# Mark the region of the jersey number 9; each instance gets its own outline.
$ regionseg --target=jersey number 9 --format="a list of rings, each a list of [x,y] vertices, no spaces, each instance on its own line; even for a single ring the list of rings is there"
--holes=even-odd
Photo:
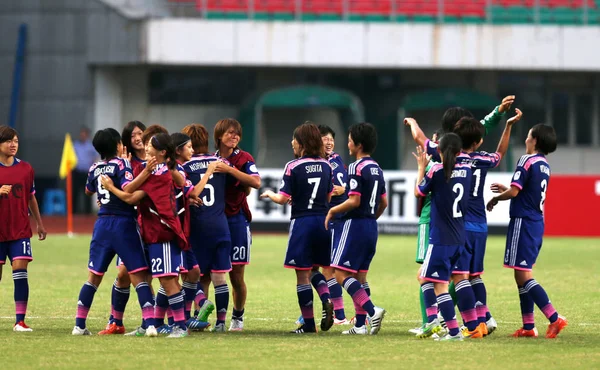
[[[97,188],[98,194],[98,199],[101,203],[102,204],[108,204],[110,201],[110,192],[104,188],[101,182],[101,178],[98,178],[98,184]]]

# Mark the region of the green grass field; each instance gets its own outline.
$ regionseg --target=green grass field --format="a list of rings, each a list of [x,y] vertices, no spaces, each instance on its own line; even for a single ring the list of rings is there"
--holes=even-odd
[[[27,321],[34,333],[13,333],[14,314],[13,291],[10,269],[5,266],[0,291],[0,347],[3,353],[2,368],[155,368],[160,369],[210,366],[220,368],[304,368],[325,367],[334,368],[454,368],[471,365],[486,368],[600,368],[600,312],[596,303],[600,297],[600,241],[592,239],[547,239],[537,265],[536,279],[544,286],[558,311],[569,319],[569,325],[557,340],[535,339],[513,339],[509,335],[521,325],[519,302],[511,271],[501,267],[505,239],[495,237],[489,239],[485,279],[488,290],[488,305],[499,323],[499,329],[488,338],[457,343],[442,343],[415,339],[406,331],[420,320],[416,274],[417,266],[414,262],[415,237],[381,236],[369,280],[374,302],[388,311],[379,336],[341,337],[339,326],[318,335],[295,336],[285,333],[295,327],[294,320],[299,316],[293,272],[282,267],[287,237],[259,235],[254,238],[252,262],[247,271],[248,295],[244,333],[195,333],[184,339],[113,337],[71,337],[79,290],[87,275],[88,236],[73,237],[51,236],[44,242],[33,241],[34,262],[29,266],[30,296]],[[87,325],[94,334],[104,327],[110,308],[110,290],[116,271],[111,269],[97,292]],[[126,329],[134,329],[140,321],[140,311],[133,291],[126,313]],[[536,308],[536,322],[541,335],[546,332],[547,321]],[[348,315],[353,316],[353,306],[346,294],[345,301]]]

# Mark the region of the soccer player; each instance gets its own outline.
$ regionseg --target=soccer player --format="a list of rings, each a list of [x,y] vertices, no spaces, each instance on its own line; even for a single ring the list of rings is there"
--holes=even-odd
[[[430,195],[427,196],[421,200],[419,227],[419,235],[417,239],[417,263],[422,264],[428,248],[429,226],[431,207]],[[492,129],[498,125],[501,119],[510,109],[515,99],[514,95],[505,96],[500,105],[487,115],[480,121],[485,128],[484,137]],[[446,110],[442,116],[441,131],[437,131],[439,137],[445,132],[452,132],[456,123],[463,117],[474,117],[471,112],[461,107],[453,107]],[[422,333],[424,326],[427,322],[427,316],[422,289],[420,286],[419,290],[423,326],[408,330],[410,332],[418,335]],[[497,326],[496,322],[488,312],[487,317],[487,326],[490,333],[494,331]],[[454,282],[450,282],[449,290],[454,302],[457,302],[454,285]],[[423,134],[422,140],[416,142],[420,145],[424,147],[426,138]],[[418,137],[413,133],[413,139]],[[419,281],[420,285],[424,281]],[[434,139],[432,143],[437,142]],[[421,237],[426,234],[425,238]],[[426,170],[428,172],[429,166]]]
[[[186,180],[186,185],[182,188],[180,187],[176,188],[177,212],[184,229],[185,234],[189,239],[190,231],[190,213],[189,209],[191,204],[198,205],[197,196],[189,198],[194,188],[191,182],[187,177],[183,164],[191,160],[194,153],[191,139],[188,135],[179,132],[170,135],[176,148],[177,170]],[[191,308],[197,294],[199,280],[200,278],[200,268],[194,253],[191,249],[183,252],[182,285],[185,295],[185,313],[187,324],[190,329],[201,329],[205,328],[207,323],[203,323],[191,317]]]
[[[126,333],[123,324],[123,315],[130,296],[130,288],[131,282],[127,270],[118,255],[117,260],[118,275],[113,284],[111,296],[111,313],[106,328],[98,333],[99,335],[122,334]],[[142,140],[143,133],[146,129],[145,125],[138,121],[129,121],[122,131],[122,153],[119,153],[121,157],[129,160],[133,172],[145,162],[145,149]],[[152,290],[151,279],[151,275],[148,273],[150,289]],[[141,327],[147,327],[143,321]],[[137,330],[131,333],[133,334],[137,333]],[[99,203],[100,208],[103,205]]]
[[[232,247],[231,252],[232,270],[229,274],[233,290],[233,309],[231,323],[229,330],[234,331],[242,331],[244,326],[244,314],[247,290],[244,278],[245,266],[250,263],[250,257],[252,238],[249,225],[252,220],[252,216],[247,201],[251,188],[260,189],[261,181],[253,156],[247,152],[240,149],[238,145],[242,138],[242,128],[240,123],[234,119],[229,118],[218,121],[214,129],[214,139],[218,157],[225,158],[233,167],[225,163],[218,163],[216,172],[225,172],[238,181],[228,181],[226,193],[226,205],[225,212],[227,216],[230,230]]]
[[[169,306],[173,314],[175,325],[169,337],[178,338],[189,336],[185,321],[184,306],[184,298],[178,283],[178,279],[181,263],[181,250],[187,250],[189,246],[176,213],[176,202],[173,189],[176,175],[172,173],[176,166],[175,149],[169,134],[161,133],[151,137],[146,148],[147,158],[155,158],[157,165],[152,174],[139,188],[132,193],[127,193],[116,188],[110,178],[102,176],[102,185],[112,193],[129,204],[138,204],[138,211],[141,217],[141,224],[142,238],[148,246],[148,251],[153,277],[158,278],[162,287],[168,296]],[[144,335],[152,337],[159,335],[154,325],[148,325]]]
[[[311,284],[311,272],[315,266],[325,267],[330,266],[331,241],[329,232],[325,229],[325,219],[333,190],[332,178],[334,174],[329,163],[325,158],[324,147],[318,127],[311,123],[304,123],[294,130],[292,144],[293,151],[297,159],[291,161],[286,164],[279,193],[268,190],[261,194],[260,198],[268,198],[277,203],[283,205],[291,199],[291,219],[288,245],[284,263],[284,267],[296,270],[298,301],[303,318],[304,324],[292,332],[297,334],[310,333],[316,333],[316,328],[313,309],[313,294]],[[328,314],[324,316],[321,322],[321,329],[327,331],[333,324],[333,304],[328,303],[329,308]],[[327,310],[324,304],[323,309]]]
[[[430,159],[420,146],[417,147],[417,154],[412,154],[416,157],[418,164],[418,176],[414,194],[418,197],[423,197],[432,193],[431,207],[430,244],[421,271],[421,278],[428,282],[422,285],[426,307],[428,314],[428,322],[423,331],[422,337],[430,336],[441,329],[435,307],[436,302],[448,328],[449,333],[438,339],[443,341],[450,340],[463,340],[463,335],[459,330],[451,297],[448,293],[448,284],[453,268],[465,247],[465,230],[463,213],[467,211],[468,193],[472,176],[470,165],[457,163],[457,156],[469,157],[460,153],[462,145],[460,138],[455,134],[449,133],[444,135],[440,141],[439,148],[443,164],[435,164],[429,171],[425,171]],[[475,297],[467,279],[467,285],[464,289],[456,290],[460,301],[465,301],[464,306],[475,308]],[[470,331],[477,329],[477,321],[472,322],[467,322]]]
[[[16,320],[12,330],[18,332],[29,332],[33,330],[25,324],[25,319],[29,295],[28,273],[27,271],[28,263],[33,260],[30,240],[32,233],[29,218],[29,210],[36,220],[38,240],[45,240],[46,234],[35,195],[34,172],[30,164],[15,157],[19,148],[18,132],[10,127],[2,125],[0,129],[0,214],[2,221],[0,225],[0,272],[8,257],[12,265],[14,288],[14,297],[16,312]]]
[[[215,307],[212,302],[208,301],[204,295],[212,280],[215,290],[215,298],[217,317],[213,332],[226,332],[225,322],[229,301],[229,287],[226,280],[226,274],[232,270],[231,263],[231,238],[230,229],[225,211],[226,207],[226,183],[231,180],[225,171],[219,172],[214,171],[220,163],[229,164],[226,159],[222,159],[208,153],[209,136],[204,126],[199,124],[193,124],[186,126],[183,130],[191,139],[191,144],[195,153],[190,160],[183,164],[183,168],[192,184],[198,186],[193,190],[193,195],[199,195],[203,204],[190,210],[191,218],[190,243],[200,265],[200,269],[203,274],[201,279],[202,291],[196,302],[199,308],[198,321],[205,322]]]
[[[348,174],[346,168],[340,155],[334,152],[335,144],[335,131],[326,125],[318,125],[327,157],[327,158],[333,170],[333,177],[334,189],[330,204],[330,208],[336,206],[344,202],[348,197],[346,190],[346,186]],[[323,267],[323,274],[326,279],[327,285],[329,289],[330,299],[333,305],[334,313],[334,325],[344,325],[349,323],[345,315],[343,298],[342,293],[342,288],[335,278],[333,267]],[[329,227],[332,237],[332,247],[333,245],[333,238],[336,232],[341,233],[343,224],[342,219],[343,214],[338,214],[332,221]],[[318,284],[318,274],[310,280],[317,289]]]
[[[324,225],[329,228],[329,222],[339,214],[343,215],[343,224],[341,232],[335,233],[333,242],[334,246],[331,265],[335,270],[335,276],[339,284],[343,286],[352,298],[356,311],[356,319],[353,327],[341,334],[360,335],[377,334],[381,327],[386,311],[374,305],[362,285],[366,282],[367,272],[375,254],[378,235],[377,220],[388,206],[385,183],[382,168],[370,157],[376,148],[377,140],[377,133],[375,127],[368,123],[359,123],[351,126],[349,130],[348,147],[350,154],[358,159],[348,167],[348,185],[349,191],[347,200],[329,210]],[[365,323],[367,313],[370,318],[371,328],[368,332]]]
[[[483,189],[488,169],[497,167],[508,149],[511,129],[513,124],[520,120],[522,113],[517,109],[517,115],[507,121],[506,126],[495,153],[489,153],[477,150],[483,142],[484,127],[479,120],[469,117],[463,117],[455,125],[453,130],[462,140],[462,153],[469,155],[457,157],[457,163],[470,164],[473,176],[468,194],[468,206],[465,214],[466,248],[454,267],[453,278],[455,283],[469,279],[476,298],[475,312],[469,307],[460,307],[461,301],[459,300],[459,308],[465,322],[472,321],[472,315],[476,314],[481,334],[485,336],[494,331],[497,326],[487,307],[487,293],[481,276],[484,270],[484,260],[487,236],[487,222],[483,197]],[[414,119],[408,117],[406,121],[417,142],[425,142],[424,148],[434,161],[439,163],[441,160],[438,149],[438,145],[427,140]],[[461,287],[467,283],[461,283]]]
[[[550,322],[546,334],[546,338],[555,338],[568,324],[566,318],[559,315],[551,303],[545,290],[534,278],[532,270],[542,246],[544,229],[544,204],[549,183],[551,171],[546,156],[556,150],[557,144],[556,134],[553,127],[539,123],[529,131],[526,141],[526,154],[519,159],[510,187],[499,184],[492,184],[492,191],[500,194],[492,198],[487,205],[487,210],[491,211],[498,202],[511,199],[510,208],[510,220],[504,259],[504,266],[513,269],[519,293],[523,324],[512,336],[517,337],[537,337],[538,333],[534,321],[534,303],[543,312]]]
[[[136,212],[132,206],[113,196],[101,185],[101,176],[105,175],[111,178],[118,188],[123,189],[133,180],[133,176],[129,161],[118,156],[122,150],[121,138],[118,132],[111,128],[97,131],[93,139],[93,145],[103,161],[95,163],[90,169],[85,191],[88,196],[97,194],[101,205],[91,240],[88,267],[89,272],[87,281],[82,287],[79,295],[75,326],[72,331],[72,335],[92,335],[86,326],[86,319],[95,294],[109,265],[116,254],[120,256],[128,272],[130,280],[135,287],[144,320],[144,325],[152,325],[154,301],[153,295],[147,282],[148,267],[136,219]],[[114,315],[113,319],[119,321],[123,318]]]

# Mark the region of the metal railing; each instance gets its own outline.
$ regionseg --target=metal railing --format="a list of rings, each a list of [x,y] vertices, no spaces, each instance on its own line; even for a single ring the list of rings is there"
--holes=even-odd
[[[425,0],[165,0],[171,16],[182,17],[221,18],[237,18],[267,20],[271,19],[294,20],[323,20],[416,21],[443,23],[447,22],[494,23],[596,24],[600,24],[600,0]]]

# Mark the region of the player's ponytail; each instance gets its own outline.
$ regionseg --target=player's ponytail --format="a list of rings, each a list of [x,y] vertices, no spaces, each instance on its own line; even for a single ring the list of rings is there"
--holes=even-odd
[[[151,138],[151,144],[155,149],[160,151],[165,150],[165,159],[169,168],[169,169],[173,169],[177,166],[175,147],[171,138],[168,134],[163,133],[159,133]]]
[[[446,180],[447,181],[451,180],[452,172],[456,164],[456,156],[460,153],[462,146],[462,142],[459,136],[453,133],[447,133],[441,138],[439,145],[439,149],[441,153],[443,163],[443,167]]]

